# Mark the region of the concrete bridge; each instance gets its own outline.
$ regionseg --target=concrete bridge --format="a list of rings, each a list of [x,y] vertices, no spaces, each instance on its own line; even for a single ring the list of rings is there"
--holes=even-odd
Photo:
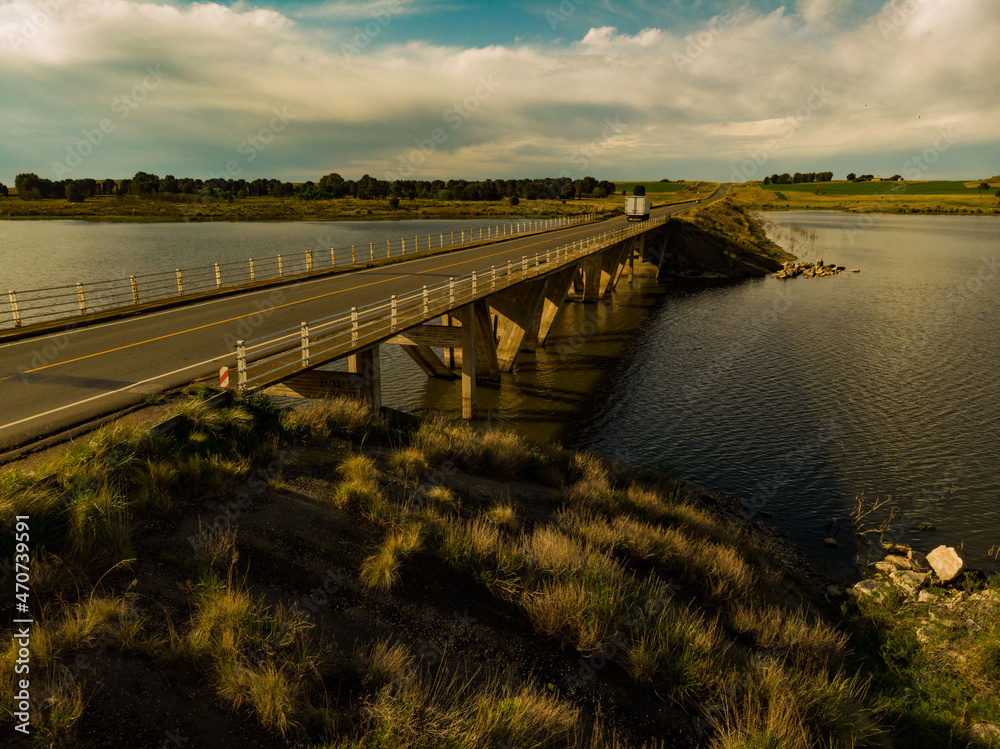
[[[183,304],[81,327],[67,322],[36,331],[0,330],[0,450],[9,450],[139,404],[149,396],[207,377],[217,378],[221,366],[231,369],[230,384],[244,392],[254,390],[310,396],[354,391],[380,403],[380,346],[401,345],[429,376],[462,379],[464,418],[476,418],[476,382],[498,381],[520,351],[543,346],[558,311],[567,299],[594,303],[613,290],[623,277],[629,279],[635,260],[657,259],[664,249],[662,227],[667,217],[697,205],[687,202],[654,210],[648,222],[627,223],[623,217],[505,239],[498,235],[491,243],[408,259],[394,258],[373,266],[334,275],[283,280],[281,284],[219,296],[201,295]],[[349,373],[316,370],[320,365],[347,357]]]

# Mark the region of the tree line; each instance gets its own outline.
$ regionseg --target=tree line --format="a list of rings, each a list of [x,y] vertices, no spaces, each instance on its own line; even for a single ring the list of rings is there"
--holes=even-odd
[[[349,180],[336,173],[327,174],[317,182],[294,183],[262,178],[254,180],[217,178],[204,180],[167,175],[163,177],[140,171],[130,179],[81,179],[49,180],[32,173],[18,174],[14,182],[18,193],[22,200],[63,199],[78,203],[95,196],[134,196],[149,198],[190,195],[234,200],[252,197],[287,197],[308,200],[325,200],[351,197],[364,200],[429,198],[441,200],[486,201],[529,199],[572,199],[586,197],[605,197],[616,192],[615,184],[588,176],[575,180],[565,177],[540,179],[432,180],[381,180],[366,174],[360,180]],[[0,194],[7,195],[9,190],[0,183]]]
[[[833,180],[833,172],[821,172],[799,173],[797,172],[792,175],[785,173],[780,175],[776,174],[764,178],[763,183],[779,185],[820,182],[829,182]]]

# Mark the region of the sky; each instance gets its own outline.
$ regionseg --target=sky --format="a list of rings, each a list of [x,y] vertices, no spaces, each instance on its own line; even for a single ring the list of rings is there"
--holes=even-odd
[[[849,172],[920,179],[978,179],[1000,174],[1000,0],[540,0],[375,0],[190,2],[154,0],[0,0],[0,181],[11,186],[17,173],[33,172],[46,179],[128,177],[139,171],[182,177],[275,178],[299,183],[334,171],[351,180],[366,174],[383,179],[594,177],[611,180],[698,179],[736,182],[782,172],[832,171],[838,180]]]

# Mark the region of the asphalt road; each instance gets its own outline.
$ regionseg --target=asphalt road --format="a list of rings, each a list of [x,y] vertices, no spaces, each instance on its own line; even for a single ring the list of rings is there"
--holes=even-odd
[[[624,216],[609,220],[406,262],[235,295],[0,345],[0,451],[8,450],[143,401],[145,397],[216,373],[224,365],[235,369],[234,340],[256,338],[276,331],[416,290],[455,277],[497,265],[626,225]],[[654,209],[653,216],[671,215],[698,205],[690,203]]]

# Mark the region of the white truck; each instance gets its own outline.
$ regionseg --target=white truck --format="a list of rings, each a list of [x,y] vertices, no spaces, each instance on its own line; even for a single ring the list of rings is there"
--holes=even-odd
[[[649,219],[651,203],[647,196],[636,196],[626,196],[625,214],[628,221],[643,221]]]

